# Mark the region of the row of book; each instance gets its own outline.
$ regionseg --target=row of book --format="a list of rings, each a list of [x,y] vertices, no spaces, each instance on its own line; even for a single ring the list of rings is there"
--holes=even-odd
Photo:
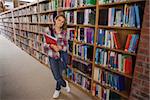
[[[121,100],[120,96],[117,94],[113,92],[109,89],[105,88],[100,85],[96,83],[93,83],[92,86],[92,95],[95,96],[99,97],[101,100]]]
[[[73,51],[73,41],[69,40],[68,39],[68,44],[67,51],[70,53],[74,52]]]
[[[14,33],[12,28],[8,27],[6,27],[0,26],[0,29],[1,33],[5,33],[13,38],[13,34],[14,36],[13,32]]]
[[[38,32],[38,26],[36,25],[30,25],[28,26],[29,30],[28,28],[27,30],[35,32]]]
[[[41,12],[51,10],[50,7],[50,6],[49,2],[47,2],[39,4],[39,11]]]
[[[15,28],[19,28],[27,31],[36,32],[40,32],[37,30],[39,30],[37,25],[30,25],[32,24],[28,25],[26,24],[22,24],[18,25],[20,24],[15,24]]]
[[[32,17],[29,16],[29,17],[22,16],[24,17],[18,17],[20,18],[16,17],[15,19],[15,23],[16,21],[22,23],[26,23],[30,21],[28,20]]]
[[[12,18],[6,18],[2,20],[4,21],[2,22],[12,22]]]
[[[77,11],[65,11],[64,13],[66,17],[67,21],[67,24],[77,24]]]
[[[120,75],[114,74],[110,72],[102,70],[99,68],[98,67],[94,67],[94,80],[100,83],[105,86],[108,86],[115,90],[122,91],[126,90],[125,89],[125,77],[124,77]]]
[[[92,64],[87,62],[76,59],[75,58],[72,62],[72,67],[78,69],[79,70],[90,77],[92,76]]]
[[[140,15],[142,14],[142,10],[140,6],[138,5],[128,5],[126,3],[124,7],[116,8],[117,7],[110,8],[100,9],[99,12],[99,25],[117,26],[118,27],[132,27],[141,28],[141,23],[142,19]]]
[[[73,41],[75,36],[76,30],[75,28],[67,28],[67,31],[68,39]]]
[[[49,23],[47,22],[51,23],[54,23],[54,19],[52,18],[54,18],[53,14],[42,14],[44,15],[40,15],[40,17],[39,21],[42,23]]]
[[[70,65],[72,64],[72,55],[68,54],[68,59],[67,64]]]
[[[91,89],[91,80],[87,78],[81,74],[77,72],[74,71],[68,67],[66,73],[66,77],[73,81],[74,83],[79,85],[80,86],[84,89],[88,91],[92,90]]]
[[[7,30],[4,29],[6,28],[1,28],[1,31],[0,32],[6,36],[7,37],[9,38],[7,39],[12,39],[14,34],[11,32]]]
[[[110,48],[114,49],[113,48],[117,49],[121,49],[121,45],[119,37],[118,32],[108,30],[100,29],[98,31],[97,41],[97,45],[106,47]],[[137,49],[137,45],[139,40],[139,34],[137,33],[135,34],[128,34],[126,41],[126,43],[124,47],[125,52],[126,51],[135,53]]]
[[[20,27],[17,27],[24,30],[28,30],[30,25],[24,24],[20,24]]]
[[[57,0],[52,0],[47,2],[41,3],[39,5],[39,10],[40,12],[45,11],[52,11],[57,9],[58,5],[57,2],[58,4]]]
[[[90,46],[82,44],[74,44],[74,48],[73,46],[74,50],[73,55],[74,55],[81,58],[81,59],[88,60],[92,61],[93,59],[93,55],[92,57],[93,53],[93,46]]]
[[[32,23],[37,23],[38,21],[39,20],[37,15],[32,15],[28,17],[27,18],[27,22]]]
[[[6,30],[7,31],[13,33],[13,28],[11,28],[6,26],[2,27],[4,26],[0,27],[0,29]]]
[[[76,37],[77,41],[88,43],[93,44],[94,42],[94,35],[95,31],[94,30],[96,29],[92,28],[78,28],[78,31]]]
[[[97,41],[97,45],[107,47],[109,48],[113,48],[120,49],[121,47],[119,43],[119,38],[118,40],[117,32],[108,30],[100,29],[98,30]]]
[[[29,38],[28,39],[20,36],[19,35],[15,36],[17,37],[17,41],[18,40],[23,44],[29,46],[31,48],[32,48],[37,51],[43,54],[46,54],[47,52],[44,47],[44,44],[42,44],[37,41],[35,41]]]
[[[14,26],[17,30],[20,26],[19,24],[15,24]]]
[[[59,4],[58,5],[59,7],[64,9],[65,8],[73,8],[85,6],[96,5],[96,0],[59,0]]]
[[[38,12],[38,6],[36,5],[32,6],[30,6],[26,8],[26,13],[24,14],[33,14]]]
[[[137,50],[139,39],[139,34],[128,34],[126,43],[125,47],[125,51],[131,52],[135,53]]]
[[[95,25],[96,12],[95,8],[90,8],[92,9],[79,10],[77,13],[77,24],[82,24],[87,25],[88,24]]]
[[[14,11],[13,12],[14,17],[20,15],[18,13],[20,12],[16,10]],[[25,14],[25,13],[24,12],[24,14]]]
[[[13,24],[12,23],[8,23],[2,22],[4,23],[0,23],[2,26],[13,27]]]
[[[96,13],[95,9],[84,9],[86,10],[72,11],[65,11],[65,15],[67,20],[67,24],[82,24],[86,25],[90,24],[94,25],[95,23],[95,17]]]
[[[99,4],[104,4],[113,3],[117,3],[127,1],[129,0],[99,0],[99,2],[98,0]]]
[[[37,59],[41,62],[47,65],[48,63],[48,57],[40,52],[32,48],[29,48],[28,51],[28,53],[35,57]],[[21,48],[23,47],[21,46],[27,46],[21,43],[20,44]],[[25,48],[25,50],[26,50],[26,49]]]
[[[49,27],[47,26],[42,26],[42,25],[38,27],[38,32],[42,33],[45,32],[49,32]]]
[[[2,17],[0,15],[0,23],[2,23]]]
[[[29,11],[29,10],[25,9],[21,9],[14,13],[14,16],[18,16],[19,15],[20,16],[28,13],[26,12]],[[31,11],[32,10],[30,10],[30,11]]]
[[[44,39],[43,35],[36,33],[29,32],[25,31],[22,31],[18,33],[17,34],[22,36],[28,39],[30,39],[34,41],[35,42],[43,43]]]
[[[49,27],[48,26],[44,26],[40,25],[41,26],[29,24],[22,24],[18,25],[20,24],[15,24],[15,28],[19,28],[27,31],[36,32],[38,33],[49,32]]]
[[[19,23],[19,19],[20,18],[14,17],[14,22]],[[20,19],[21,21],[22,19],[23,18]],[[24,17],[23,19],[25,19]]]
[[[10,13],[5,14],[1,15],[1,18],[10,17],[13,15]]]
[[[132,56],[128,55],[121,54],[116,52],[110,51],[106,51],[105,49],[101,49],[97,48],[96,51],[95,60],[95,64],[98,64],[103,66],[104,67],[119,71],[127,74],[132,74],[132,68],[133,70],[132,66],[133,66]]]
[[[76,36],[76,40],[82,42],[93,44],[94,42],[94,31],[95,33],[94,28],[78,28],[77,35]],[[74,40],[76,31],[75,28],[67,28],[67,32],[69,36],[67,37],[71,40]]]
[[[25,16],[17,18],[19,17],[15,17],[14,19],[15,22],[28,23],[37,23],[38,21],[43,23],[52,22],[53,23],[54,22],[53,19],[54,18],[53,14],[42,14],[44,15],[40,15],[39,19],[37,15],[26,16],[28,17]],[[10,22],[13,20],[10,19],[9,20],[5,20],[6,22]]]

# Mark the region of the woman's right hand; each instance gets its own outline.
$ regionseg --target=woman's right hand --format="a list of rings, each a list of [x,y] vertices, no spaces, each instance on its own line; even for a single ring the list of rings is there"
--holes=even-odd
[[[50,47],[53,48],[54,51],[57,52],[61,49],[56,45],[52,44],[51,43]]]
[[[44,43],[45,48],[46,47],[50,47],[50,44]]]

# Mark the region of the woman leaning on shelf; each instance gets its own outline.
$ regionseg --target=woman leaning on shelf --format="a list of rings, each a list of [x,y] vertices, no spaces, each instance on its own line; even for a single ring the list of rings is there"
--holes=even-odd
[[[45,43],[43,44],[47,47],[49,47],[48,50],[48,55],[50,67],[55,80],[56,80],[56,89],[53,95],[53,98],[58,98],[60,93],[61,87],[61,86],[65,88],[64,89],[68,92],[70,92],[70,88],[68,84],[68,81],[64,80],[62,74],[63,70],[66,69],[67,63],[67,44],[68,40],[67,40],[66,23],[66,19],[64,15],[59,15],[55,17],[54,21],[54,25],[49,30],[49,35],[50,35],[56,38],[57,40],[57,45],[53,44],[48,45],[50,44]]]

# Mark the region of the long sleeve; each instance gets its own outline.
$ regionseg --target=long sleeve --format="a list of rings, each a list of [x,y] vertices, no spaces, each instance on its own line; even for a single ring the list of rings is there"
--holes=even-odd
[[[67,35],[68,37],[67,32],[65,32],[64,42],[64,46],[62,46],[62,50],[65,51],[66,51],[68,46],[67,47],[68,43],[68,39]]]

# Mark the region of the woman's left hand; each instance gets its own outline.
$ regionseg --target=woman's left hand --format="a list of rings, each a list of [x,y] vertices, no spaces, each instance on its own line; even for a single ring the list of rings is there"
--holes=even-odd
[[[55,52],[57,52],[61,50],[61,46],[56,46],[58,45],[51,44],[51,48],[53,48]]]

